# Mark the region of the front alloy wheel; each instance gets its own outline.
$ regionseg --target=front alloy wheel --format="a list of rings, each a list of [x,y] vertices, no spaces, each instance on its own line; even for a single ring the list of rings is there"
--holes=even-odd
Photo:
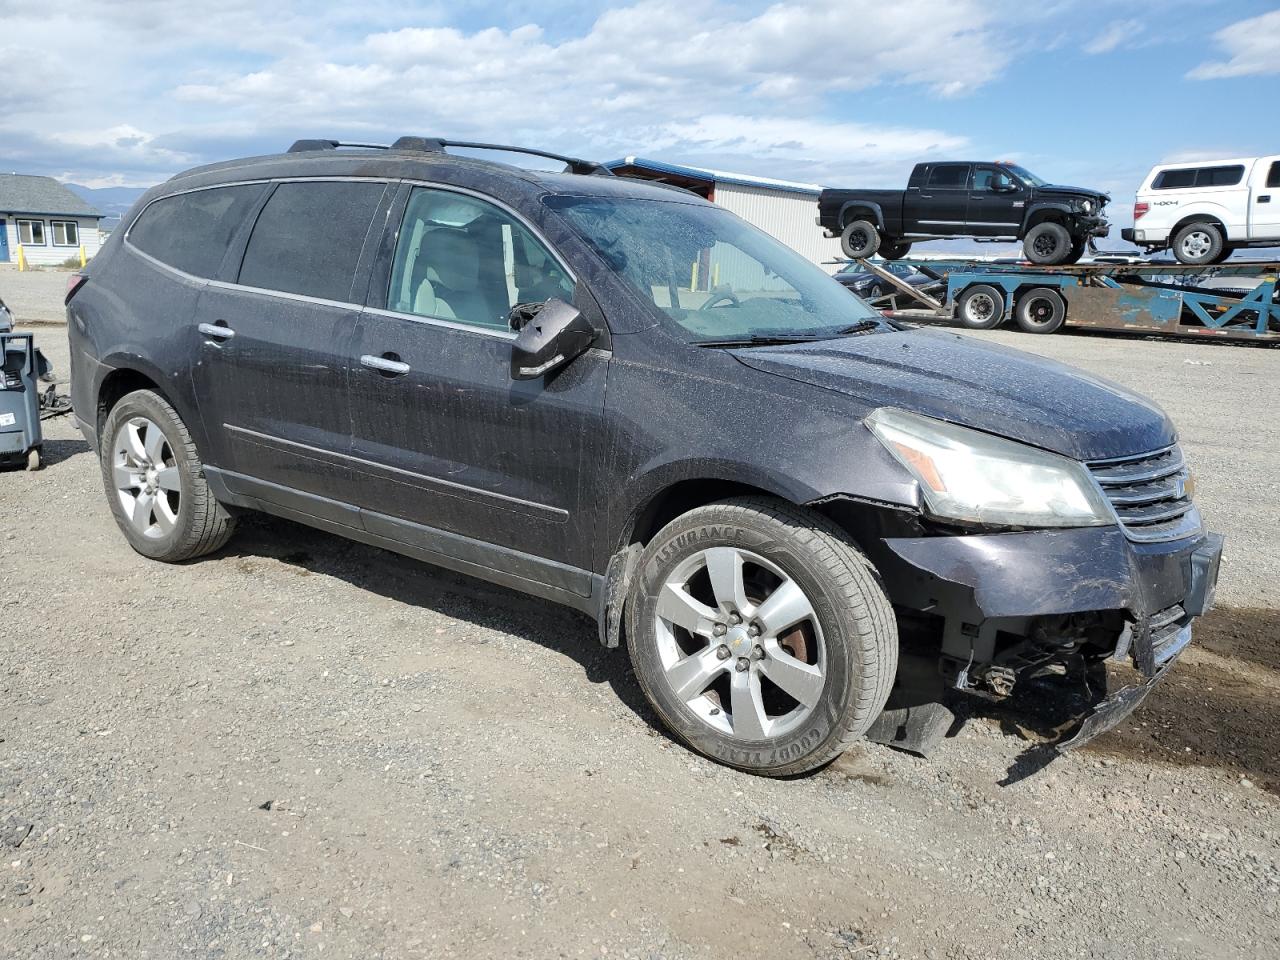
[[[627,603],[627,642],[636,676],[654,709],[675,736],[708,757],[753,773],[776,776],[800,773],[829,762],[865,732],[882,710],[897,668],[897,624],[874,568],[842,531],[819,513],[766,497],[747,497],[702,506],[675,519],[655,535],[642,554]]]
[[[676,567],[661,588],[652,624],[665,678],[672,693],[712,729],[735,738],[757,740],[779,735],[801,724],[819,702],[825,681],[825,654],[821,631],[811,603],[799,586],[778,567],[754,552],[731,547],[717,547],[692,554]]]

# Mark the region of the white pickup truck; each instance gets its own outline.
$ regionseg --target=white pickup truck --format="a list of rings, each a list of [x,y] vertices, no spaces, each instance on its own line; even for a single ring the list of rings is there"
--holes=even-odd
[[[1280,155],[1263,157],[1157,165],[1151,170],[1137,193],[1133,214],[1134,227],[1122,229],[1122,238],[1149,252],[1171,247],[1177,260],[1186,264],[1208,264],[1221,262],[1239,247],[1280,245]]]

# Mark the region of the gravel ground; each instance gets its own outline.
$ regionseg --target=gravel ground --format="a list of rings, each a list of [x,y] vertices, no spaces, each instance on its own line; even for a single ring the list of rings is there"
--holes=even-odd
[[[43,268],[21,271],[11,264],[0,264],[0,297],[18,319],[27,322],[65,324],[63,301],[68,277],[72,271],[56,268]]]
[[[985,335],[1076,363],[1152,394],[1176,417],[1201,476],[1201,500],[1211,525],[1230,536],[1221,601],[1172,675],[1120,729],[1040,769],[1033,710],[978,707],[931,761],[861,744],[821,773],[784,783],[752,778],[693,757],[658,730],[622,655],[599,648],[590,623],[577,614],[280,520],[254,518],[219,555],[187,565],[161,566],[134,555],[112,524],[94,457],[67,418],[48,423],[47,470],[0,474],[0,957],[742,957],[1112,958],[1271,957],[1280,949],[1280,596],[1261,574],[1274,569],[1280,451],[1274,421],[1240,412],[1275,409],[1277,353],[1211,344],[1152,343],[1087,336],[1029,337],[1000,332]],[[36,330],[56,366],[67,369],[62,331]]]

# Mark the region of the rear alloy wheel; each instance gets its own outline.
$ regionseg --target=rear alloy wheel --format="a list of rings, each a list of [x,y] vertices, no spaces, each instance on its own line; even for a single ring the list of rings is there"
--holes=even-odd
[[[872,566],[839,529],[819,515],[767,498],[741,498],[698,508],[676,519],[656,535],[643,554],[628,604],[627,641],[635,672],[650,703],[673,733],[697,752],[752,773],[779,776],[805,772],[832,760],[863,734],[883,708],[896,671],[897,623]]]
[[[966,288],[957,299],[955,310],[956,319],[966,328],[980,330],[992,329],[1000,325],[1004,320],[1005,303],[1003,295],[997,288],[982,283]]]
[[[1024,252],[1028,260],[1038,265],[1055,265],[1067,262],[1072,250],[1072,239],[1066,228],[1056,222],[1043,222],[1029,229],[1024,239]]]
[[[865,220],[855,220],[846,225],[841,235],[841,246],[845,255],[851,259],[861,259],[869,257],[876,253],[880,245],[880,237],[875,225]]]
[[[1176,259],[1183,264],[1200,265],[1214,263],[1221,254],[1225,245],[1225,240],[1221,231],[1215,224],[1207,222],[1194,222],[1181,229],[1174,237],[1173,250]]]
[[[178,562],[216,550],[226,542],[234,528],[234,520],[210,493],[194,443],[180,417],[165,399],[151,390],[139,390],[125,396],[112,408],[101,433],[100,456],[103,480],[112,511],[123,534],[136,551],[155,560]]]
[[[1030,333],[1047,334],[1055,332],[1063,325],[1065,318],[1066,306],[1061,294],[1050,288],[1042,287],[1029,290],[1019,296],[1015,309],[1015,321],[1021,329]]]

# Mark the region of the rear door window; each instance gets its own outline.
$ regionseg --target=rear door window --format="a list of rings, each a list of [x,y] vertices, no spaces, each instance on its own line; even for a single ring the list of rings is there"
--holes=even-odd
[[[1266,187],[1271,188],[1280,187],[1280,161],[1275,161],[1270,166],[1266,182]]]
[[[545,246],[517,219],[496,206],[478,198],[442,190],[416,187],[409,200],[398,237],[387,302],[390,310],[506,331],[510,309],[517,303],[543,302],[553,297],[572,303],[575,284]]]
[[[386,185],[375,181],[300,181],[280,183],[263,208],[254,226],[240,268],[238,282],[243,285],[346,303],[353,299],[351,290],[363,246]]]
[[[1202,168],[1197,172],[1196,187],[1221,186],[1231,186],[1239,184],[1243,177],[1244,169],[1243,165],[1231,165],[1227,166],[1209,167]]]
[[[253,209],[267,185],[258,183],[198,190],[160,199],[149,204],[128,231],[127,238],[130,244],[165,264],[199,277],[210,278],[215,276],[233,236]]]
[[[938,164],[932,168],[928,182],[928,186],[932,188],[953,189],[966,188],[969,171],[969,164]]]

